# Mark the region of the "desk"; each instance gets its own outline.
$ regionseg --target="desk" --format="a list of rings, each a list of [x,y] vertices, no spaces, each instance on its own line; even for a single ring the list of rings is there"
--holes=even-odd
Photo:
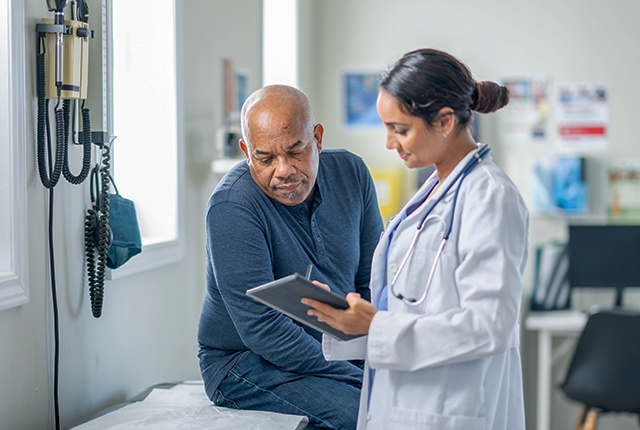
[[[537,430],[550,430],[550,414],[552,391],[552,367],[554,363],[552,352],[552,336],[577,337],[585,326],[587,319],[587,315],[581,311],[564,311],[530,312],[525,321],[525,328],[532,331],[538,331],[538,352],[537,399],[536,403],[537,415]]]

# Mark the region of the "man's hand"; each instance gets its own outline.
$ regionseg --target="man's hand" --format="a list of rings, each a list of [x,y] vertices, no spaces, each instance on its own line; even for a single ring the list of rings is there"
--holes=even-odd
[[[360,294],[356,293],[350,293],[345,297],[350,307],[345,310],[340,310],[319,301],[307,298],[301,300],[303,304],[311,307],[307,314],[311,316],[316,316],[320,322],[324,322],[348,335],[367,334],[372,320],[377,310],[371,303],[361,298]],[[317,281],[313,283],[327,290],[331,290],[328,286]]]

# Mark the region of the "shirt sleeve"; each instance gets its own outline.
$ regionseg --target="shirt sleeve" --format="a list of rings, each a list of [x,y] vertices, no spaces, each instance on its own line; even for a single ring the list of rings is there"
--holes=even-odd
[[[370,367],[410,371],[436,366],[473,360],[501,353],[508,347],[516,329],[522,291],[522,275],[527,254],[528,212],[515,188],[501,184],[494,184],[484,189],[474,189],[471,199],[460,206],[461,218],[458,248],[459,263],[450,282],[454,282],[459,296],[459,305],[438,314],[429,315],[392,312],[378,312],[374,318],[369,333],[368,356]]]
[[[330,361],[339,360],[360,360],[365,359],[367,340],[367,336],[357,338],[347,341],[338,340],[327,335],[323,334],[322,341],[323,353],[325,358]]]
[[[360,260],[355,280],[355,290],[366,300],[370,301],[370,293],[369,284],[370,280],[371,264],[374,252],[383,231],[383,224],[380,212],[374,183],[370,174],[364,162],[360,161],[362,170],[361,189],[362,187],[363,211],[360,235]]]
[[[268,245],[268,231],[257,213],[239,204],[228,202],[213,205],[206,214],[208,254],[213,267],[213,274],[222,299],[243,343],[266,360],[284,370],[304,374],[328,375],[358,385],[361,378],[361,370],[347,362],[328,362],[323,358],[321,343],[310,335],[288,317],[254,300],[245,294],[247,289],[273,281],[273,267]]]

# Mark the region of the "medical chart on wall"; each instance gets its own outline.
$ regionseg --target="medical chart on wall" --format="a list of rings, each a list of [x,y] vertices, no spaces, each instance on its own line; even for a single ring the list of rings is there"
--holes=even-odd
[[[589,210],[587,174],[587,164],[585,158],[565,155],[565,156],[537,157],[532,164],[531,177],[530,181],[532,196],[531,209],[535,214],[556,215],[586,215]]]
[[[542,142],[548,137],[548,123],[549,101],[548,94],[549,90],[548,79],[544,76],[532,76],[528,77],[504,77],[499,81],[509,89],[510,97],[509,105],[500,110],[498,114],[500,137],[503,144],[526,144]]]
[[[342,109],[342,123],[345,128],[350,129],[364,129],[369,128],[378,129],[382,129],[383,125],[379,118],[376,105],[378,93],[378,85],[380,78],[380,68],[370,67],[372,68],[352,69],[344,70],[341,77]]]
[[[561,151],[567,152],[602,152],[607,150],[608,146],[609,111],[608,92],[606,84],[599,82],[562,82],[557,84],[557,100],[556,115],[558,136],[556,142],[556,148]]]
[[[640,225],[640,160],[622,162],[610,165],[608,171],[608,185],[607,208],[608,220],[609,224],[636,225]]]

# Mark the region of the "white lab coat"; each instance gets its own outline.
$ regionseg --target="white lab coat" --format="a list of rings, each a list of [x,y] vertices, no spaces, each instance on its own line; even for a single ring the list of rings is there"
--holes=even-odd
[[[324,336],[323,347],[326,358],[333,360],[367,358],[358,419],[358,430],[398,429],[477,430],[525,430],[521,364],[518,347],[519,333],[517,321],[521,302],[523,272],[526,264],[528,243],[528,210],[516,187],[488,155],[463,181],[457,202],[451,235],[443,250],[426,300],[419,307],[408,306],[388,292],[388,311],[379,311],[373,319],[368,336],[345,342]],[[435,193],[399,225],[389,246],[389,233],[399,221],[400,216],[390,222],[374,254],[371,277],[372,303],[378,303],[386,268],[389,282],[403,260],[418,224],[432,204],[477,150],[464,158]],[[395,291],[413,298],[421,297],[444,230],[444,220],[448,223],[456,184],[443,200],[434,207],[417,241],[412,255],[397,280]],[[438,178],[434,173],[408,204],[416,200]],[[368,406],[370,367],[376,371]]]

